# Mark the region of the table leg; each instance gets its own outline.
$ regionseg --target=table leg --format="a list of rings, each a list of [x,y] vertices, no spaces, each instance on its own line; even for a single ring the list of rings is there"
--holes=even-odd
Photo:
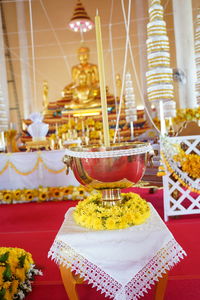
[[[60,265],[60,271],[63,283],[66,291],[69,298],[69,300],[79,300],[79,298],[76,289],[76,284],[80,284],[83,283],[83,279],[82,279],[78,276],[74,276],[70,269],[69,269],[62,265]]]
[[[155,298],[153,299],[158,300],[163,300],[165,295],[165,291],[167,286],[168,278],[168,274],[163,274],[163,277],[159,279],[160,280],[156,283]]]

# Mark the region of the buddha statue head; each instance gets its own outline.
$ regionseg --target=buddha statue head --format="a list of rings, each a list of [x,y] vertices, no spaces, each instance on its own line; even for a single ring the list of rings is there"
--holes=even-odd
[[[89,57],[89,48],[87,47],[80,47],[78,50],[78,58],[80,62],[80,63],[84,65],[84,64],[88,63]]]

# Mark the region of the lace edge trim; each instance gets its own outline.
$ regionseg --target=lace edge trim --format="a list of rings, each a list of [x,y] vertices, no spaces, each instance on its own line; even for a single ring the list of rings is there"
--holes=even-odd
[[[88,152],[84,151],[82,152],[74,151],[67,149],[65,150],[65,154],[72,157],[83,158],[101,158],[118,157],[130,155],[134,155],[146,153],[152,151],[152,146],[150,145],[146,145],[148,146],[142,146],[137,148],[133,148],[127,149],[117,150],[97,152]]]
[[[106,273],[104,271],[81,255],[77,253],[74,249],[59,240],[55,240],[48,254],[48,257],[55,261],[57,264],[61,265],[61,264],[65,266],[73,271],[90,284],[92,284],[92,287],[96,287],[97,291],[101,291],[101,294],[105,293],[105,297],[114,298],[116,294],[122,287],[122,285],[116,281],[116,280]]]
[[[176,241],[175,239],[172,239],[161,249],[157,252],[155,256],[149,261],[147,265],[137,273],[135,277],[125,286],[126,296],[127,294],[127,299],[132,300],[132,299],[137,299],[141,297],[150,290],[152,285],[159,281],[159,278],[162,278],[165,273],[170,270],[182,259],[184,259],[184,256],[187,256],[186,252],[182,248]],[[132,296],[134,292],[134,298]]]
[[[94,287],[107,297],[118,299],[122,299],[125,291],[127,300],[135,300],[141,297],[150,290],[153,285],[176,264],[187,255],[180,245],[176,241],[175,239],[171,239],[162,249],[160,249],[156,254],[145,266],[145,267],[138,272],[124,287],[113,278],[97,266],[89,261],[66,244],[59,240],[55,240],[48,254],[48,257],[55,261],[58,265],[62,264],[73,271],[78,274]]]

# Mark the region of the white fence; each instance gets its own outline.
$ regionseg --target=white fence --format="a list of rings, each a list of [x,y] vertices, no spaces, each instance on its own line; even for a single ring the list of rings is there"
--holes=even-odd
[[[166,222],[169,216],[173,216],[195,214],[200,214],[200,195],[196,193],[191,191],[185,187],[167,171],[165,176],[163,176],[164,200],[164,217]],[[168,137],[167,140],[169,144],[181,144],[181,146],[187,154],[193,153],[200,155],[200,136],[185,136],[181,137]],[[186,176],[185,181],[190,185],[199,189],[200,179],[198,178],[194,180],[186,174],[183,173],[184,176]],[[161,141],[161,149],[165,147]]]

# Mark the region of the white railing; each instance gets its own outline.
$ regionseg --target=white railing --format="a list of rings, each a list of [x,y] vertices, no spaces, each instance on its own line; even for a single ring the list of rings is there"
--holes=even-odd
[[[163,176],[164,205],[164,217],[165,221],[168,221],[168,217],[171,216],[198,214],[200,213],[200,195],[188,189],[181,184],[178,180],[173,177],[169,171],[167,171],[165,176]],[[194,153],[200,155],[200,136],[184,136],[180,137],[168,137],[167,140],[171,144],[180,144],[184,146],[186,154]],[[200,177],[194,180],[189,177],[188,183],[194,186],[199,186],[200,182]],[[161,150],[163,146],[164,147],[161,140]]]

